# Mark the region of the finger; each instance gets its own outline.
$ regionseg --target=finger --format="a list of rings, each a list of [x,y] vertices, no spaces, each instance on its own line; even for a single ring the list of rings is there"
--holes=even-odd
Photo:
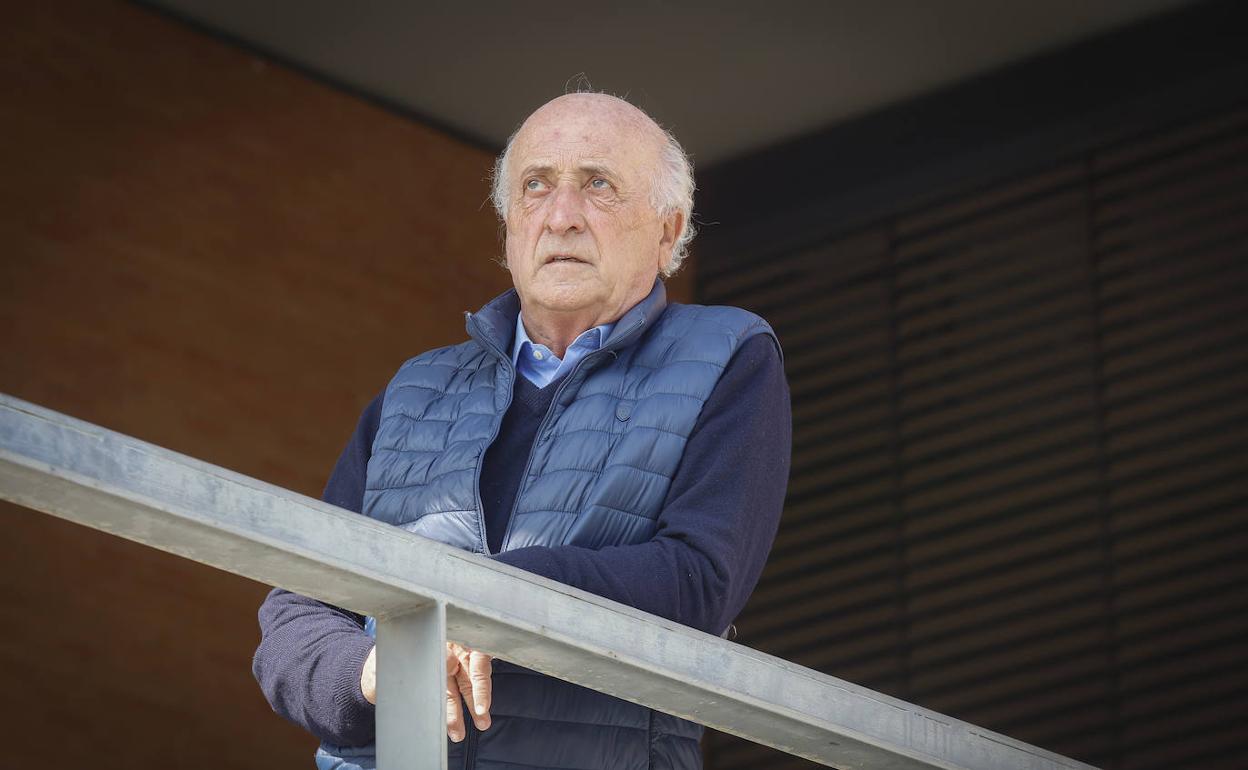
[[[476,686],[470,677],[467,668],[461,667],[456,676],[460,694],[476,727],[480,730],[488,729],[491,723],[488,712],[478,708],[475,690]]]
[[[448,676],[446,691],[447,700],[446,711],[448,737],[454,742],[459,742],[464,739],[465,729],[462,718],[462,707],[459,690],[453,676]]]
[[[488,655],[456,644],[454,649],[457,665],[455,674],[461,696],[469,711],[475,725],[481,730],[488,729],[492,722],[489,713],[492,698],[491,659]]]
[[[476,705],[473,684],[466,669],[461,668],[456,677],[459,692],[467,708],[475,726],[480,730],[487,730],[491,724],[491,720],[488,714],[479,712]]]
[[[475,720],[481,729],[486,729],[490,722],[489,713],[492,703],[492,658],[488,654],[473,650],[470,655],[468,666],[468,675],[471,685],[473,708],[473,715],[484,717],[484,727],[479,720]]]
[[[458,693],[467,707],[469,713],[475,713],[473,694],[470,680],[466,668],[460,667],[456,672],[454,679]]]

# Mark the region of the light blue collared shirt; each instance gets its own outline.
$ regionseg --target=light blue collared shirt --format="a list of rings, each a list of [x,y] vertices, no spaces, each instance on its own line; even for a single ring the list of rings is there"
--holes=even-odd
[[[580,334],[567,349],[563,359],[557,358],[549,348],[531,340],[522,322],[522,315],[518,313],[512,353],[512,360],[518,372],[536,386],[542,388],[571,371],[584,356],[601,348],[614,328],[615,323],[608,323],[591,328]]]

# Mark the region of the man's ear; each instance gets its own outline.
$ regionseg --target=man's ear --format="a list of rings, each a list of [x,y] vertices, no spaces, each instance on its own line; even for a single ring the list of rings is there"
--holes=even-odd
[[[666,270],[671,263],[676,242],[683,230],[685,222],[684,212],[676,211],[665,219],[663,223],[663,230],[659,246],[659,269],[661,273]]]

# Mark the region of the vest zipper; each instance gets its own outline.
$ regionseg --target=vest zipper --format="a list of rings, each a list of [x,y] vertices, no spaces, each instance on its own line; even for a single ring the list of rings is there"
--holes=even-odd
[[[552,398],[552,402],[537,431],[520,481],[502,540],[501,551],[505,549],[514,521],[515,512],[527,482],[538,443],[542,442],[552,413],[559,403],[560,396],[573,377],[591,360],[598,360],[631,338],[636,331],[644,325],[644,319],[640,319],[622,335],[616,343],[609,347],[605,346],[583,358],[563,379]],[[483,509],[480,497],[480,478],[485,452],[497,437],[506,408],[497,422],[481,456],[477,460],[475,475],[474,493],[477,509],[479,529],[485,555],[491,555],[485,530]],[[509,384],[514,390],[515,378],[520,376],[508,357],[496,346],[491,343],[487,346],[508,365],[507,371],[511,374]],[[480,330],[474,314],[471,318],[471,323],[482,339],[489,339]],[[513,394],[509,393],[506,407],[510,406]]]
[[[515,518],[515,513],[522,495],[525,489],[538,444],[544,441],[544,436],[552,414],[559,404],[562,393],[572,379],[588,362],[600,360],[606,355],[611,354],[615,347],[620,347],[618,343],[609,348],[605,346],[584,357],[565,377],[558,387],[537,431],[520,481],[502,540],[501,549],[505,549]],[[644,325],[644,320],[640,320],[619,338],[623,341],[629,339],[637,329]],[[517,371],[516,376],[520,376]]]
[[[500,551],[505,550],[508,538],[511,531],[519,501],[525,489],[538,444],[544,440],[544,435],[552,413],[558,405],[560,396],[570,380],[594,354],[581,360],[559,385],[535,435],[513,503],[503,537],[501,541]]]
[[[508,374],[508,382],[506,402],[493,427],[491,435],[484,445],[481,454],[476,460],[473,489],[477,523],[482,546],[482,552],[487,555],[491,554],[487,534],[485,528],[483,507],[480,495],[480,481],[485,455],[500,431],[502,422],[514,397],[515,378],[519,375],[510,359],[482,333],[474,315],[469,318],[479,342],[489,349],[505,366],[505,370]]]

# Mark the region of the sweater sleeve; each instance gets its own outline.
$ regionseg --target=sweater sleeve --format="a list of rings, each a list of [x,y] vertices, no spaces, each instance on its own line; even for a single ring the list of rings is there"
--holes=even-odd
[[[654,538],[643,543],[592,550],[576,546],[532,546],[503,552],[493,558],[526,570],[710,633],[721,633],[740,612],[758,580],[777,531],[788,479],[791,447],[791,421],[789,392],[778,348],[770,335],[758,334],[743,344],[732,358],[700,414],[666,498]]]
[[[336,745],[363,745],[373,741],[375,732],[375,707],[365,699],[359,685],[364,663],[375,642],[363,629],[362,615],[281,589],[273,589],[262,603],[258,615],[262,638],[253,659],[253,674],[274,711],[323,740]],[[363,411],[354,433],[335,466],[322,497],[325,502],[361,513],[367,464],[379,422],[382,399],[381,394]]]

